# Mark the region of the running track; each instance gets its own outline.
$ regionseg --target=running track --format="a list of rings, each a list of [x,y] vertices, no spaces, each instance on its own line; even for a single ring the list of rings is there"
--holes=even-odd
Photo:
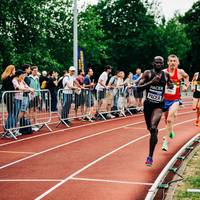
[[[0,198],[2,200],[14,199],[27,200],[31,199],[86,200],[143,200],[148,190],[165,165],[180,147],[196,134],[200,132],[200,128],[193,126],[195,115],[191,110],[190,99],[185,99],[186,106],[180,110],[176,121],[175,134],[175,139],[170,141],[169,152],[162,152],[161,148],[162,144],[162,138],[165,134],[165,125],[162,119],[160,124],[159,141],[155,151],[154,165],[151,168],[144,165],[148,150],[149,135],[145,126],[143,114],[135,115],[130,117],[92,123],[87,123],[75,127],[67,128],[62,125],[54,129],[54,133],[48,133],[46,128],[41,130],[40,134],[36,134],[20,138],[16,141],[10,140],[0,140],[0,189],[1,193]]]

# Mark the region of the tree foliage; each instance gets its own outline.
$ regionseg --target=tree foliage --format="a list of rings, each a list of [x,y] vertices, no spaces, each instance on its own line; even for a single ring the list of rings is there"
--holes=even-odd
[[[160,10],[158,0],[100,0],[97,5],[89,6],[84,10],[80,11],[78,19],[79,41],[79,46],[85,50],[87,63],[97,66],[95,72],[102,71],[105,64],[110,64],[119,69],[121,68],[126,71],[132,71],[137,67],[149,68],[154,56],[160,55],[166,58],[171,53],[176,54],[180,57],[182,65],[186,70],[190,70],[190,62],[196,69],[200,62],[199,50],[200,42],[200,2],[198,1],[191,10],[186,13],[184,17],[176,16],[167,23]],[[61,70],[66,69],[72,64],[73,56],[73,27],[72,0],[1,0],[0,9],[0,65],[5,66],[12,63],[18,67],[23,63],[29,63],[38,65],[47,70],[53,69],[60,72]]]
[[[185,24],[186,26],[186,32],[191,42],[191,47],[190,52],[188,56],[188,59],[191,64],[191,70],[193,73],[197,71],[199,71],[200,67],[200,1],[197,1],[189,11],[181,18],[181,22]]]

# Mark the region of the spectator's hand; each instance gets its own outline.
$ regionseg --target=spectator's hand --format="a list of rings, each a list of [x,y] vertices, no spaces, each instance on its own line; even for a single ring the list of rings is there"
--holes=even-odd
[[[29,88],[29,90],[32,94],[33,93],[36,91],[32,88]]]
[[[90,85],[92,86],[92,87],[96,85],[93,81]]]

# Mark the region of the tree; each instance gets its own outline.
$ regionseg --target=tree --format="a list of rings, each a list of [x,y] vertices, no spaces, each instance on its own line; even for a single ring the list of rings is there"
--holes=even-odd
[[[186,32],[191,41],[191,48],[188,58],[191,64],[191,73],[193,73],[197,71],[199,71],[200,67],[200,50],[199,52],[200,46],[200,1],[197,1],[188,12],[186,12],[185,16],[184,16],[180,19],[182,23],[186,25]]]

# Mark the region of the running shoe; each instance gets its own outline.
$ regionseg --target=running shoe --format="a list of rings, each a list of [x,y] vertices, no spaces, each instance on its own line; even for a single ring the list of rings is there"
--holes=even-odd
[[[153,162],[153,161],[152,157],[148,156],[145,163],[147,167],[148,165],[149,167],[152,166]]]
[[[163,141],[162,150],[164,151],[168,151],[168,141],[164,138],[163,137]]]
[[[173,131],[169,133],[169,136],[172,140],[175,136],[175,133]]]
[[[196,120],[195,122],[195,126],[199,126],[199,120]]]

